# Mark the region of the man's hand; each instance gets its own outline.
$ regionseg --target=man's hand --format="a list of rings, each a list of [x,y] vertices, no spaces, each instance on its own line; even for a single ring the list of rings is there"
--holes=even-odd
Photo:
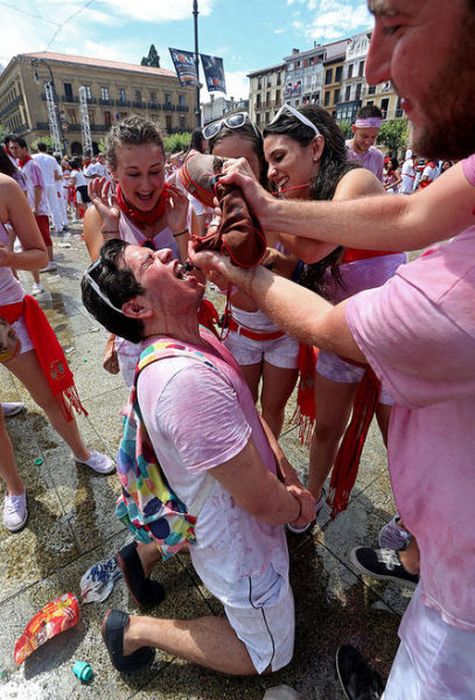
[[[297,527],[302,527],[315,519],[315,497],[307,490],[302,487],[299,487],[295,485],[289,485],[287,488],[288,492],[300,502],[300,513],[298,518],[290,523],[291,524]]]
[[[120,370],[117,353],[115,347],[114,340],[115,336],[111,335],[108,339],[106,344],[103,362],[103,368],[107,371],[112,374],[118,374]]]
[[[274,199],[271,194],[264,189],[257,181],[248,161],[244,158],[226,160],[223,166],[223,175],[220,179],[221,183],[226,185],[233,184],[239,187],[243,192],[246,201],[252,210],[254,214],[259,220],[266,215],[267,207],[274,205]]]
[[[167,185],[167,191],[168,195],[167,200],[167,210],[166,208],[167,223],[173,233],[180,233],[187,228],[187,224],[189,201],[187,196],[177,188],[171,185]]]

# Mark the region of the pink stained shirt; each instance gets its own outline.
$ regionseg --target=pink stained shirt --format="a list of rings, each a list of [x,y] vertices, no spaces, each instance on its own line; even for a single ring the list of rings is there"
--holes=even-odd
[[[41,197],[39,206],[35,213],[37,215],[49,215],[49,207],[45,191],[45,186],[42,172],[39,165],[33,159],[29,159],[21,169],[27,178],[27,188],[28,200],[31,208],[35,211],[35,196],[34,191],[35,187],[41,187]]]
[[[351,147],[352,140],[346,141],[347,153],[347,160],[351,162],[358,162],[365,168],[373,172],[382,183],[384,179],[384,158],[381,152],[375,147],[371,145],[366,153],[361,154],[353,150]]]
[[[389,466],[397,507],[405,524],[417,539],[421,554],[422,602],[438,611],[446,622],[460,628],[475,632],[475,231],[475,224],[447,243],[428,250],[419,259],[398,269],[395,276],[381,288],[362,292],[349,300],[346,311],[347,321],[355,340],[386,388],[395,400],[390,423],[388,451]],[[475,187],[475,155],[462,162],[466,179]]]

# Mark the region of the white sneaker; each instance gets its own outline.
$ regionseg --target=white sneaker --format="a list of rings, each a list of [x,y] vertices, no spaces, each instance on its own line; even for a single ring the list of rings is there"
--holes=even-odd
[[[9,417],[14,416],[25,410],[25,404],[18,402],[1,402],[1,409],[5,417]]]
[[[115,471],[116,467],[115,463],[106,455],[92,449],[90,456],[87,460],[81,460],[74,456],[75,461],[80,464],[86,465],[92,469],[96,472],[102,474],[107,474],[111,473]]]
[[[48,272],[55,271],[57,270],[57,266],[55,262],[54,261],[50,261],[46,267],[40,269],[39,272],[42,273]]]
[[[17,532],[24,526],[28,518],[26,492],[18,496],[9,496],[8,494],[5,496],[3,514],[3,523],[8,530],[12,532]]]
[[[32,286],[31,293],[36,296],[45,292],[45,289],[41,283],[33,283]]]

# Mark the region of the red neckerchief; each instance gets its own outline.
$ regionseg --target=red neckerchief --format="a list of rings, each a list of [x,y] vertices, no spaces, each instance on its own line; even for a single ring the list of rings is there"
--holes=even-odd
[[[31,160],[32,160],[32,158],[29,154],[25,154],[27,155],[22,159],[18,159],[19,167],[22,168],[23,168],[26,163]]]
[[[53,394],[60,406],[64,417],[68,421],[74,420],[70,409],[74,408],[78,413],[82,413],[87,416],[87,412],[81,403],[74,381],[73,375],[69,367],[63,350],[45,314],[34,297],[26,294],[22,301],[16,303],[0,306],[0,317],[5,319],[11,324],[23,315],[29,336],[32,342],[39,364]]]
[[[117,202],[120,209],[127,217],[135,223],[141,225],[153,225],[165,214],[168,192],[168,187],[165,183],[162,192],[155,206],[149,211],[143,211],[129,204],[125,199],[119,185],[117,185],[116,192]]]

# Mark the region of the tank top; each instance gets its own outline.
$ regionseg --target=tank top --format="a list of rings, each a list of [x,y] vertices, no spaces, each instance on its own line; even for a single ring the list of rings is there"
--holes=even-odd
[[[142,246],[148,239],[138,227],[136,226],[121,212],[119,223],[119,231],[121,239],[131,244]],[[154,236],[152,240],[154,245],[155,250],[160,250],[166,248],[171,248],[174,259],[180,259],[177,243],[170,228],[167,226]]]
[[[0,305],[15,303],[22,300],[25,294],[20,283],[14,276],[10,267],[0,266]],[[0,222],[0,244],[10,247],[10,237],[5,225]]]

